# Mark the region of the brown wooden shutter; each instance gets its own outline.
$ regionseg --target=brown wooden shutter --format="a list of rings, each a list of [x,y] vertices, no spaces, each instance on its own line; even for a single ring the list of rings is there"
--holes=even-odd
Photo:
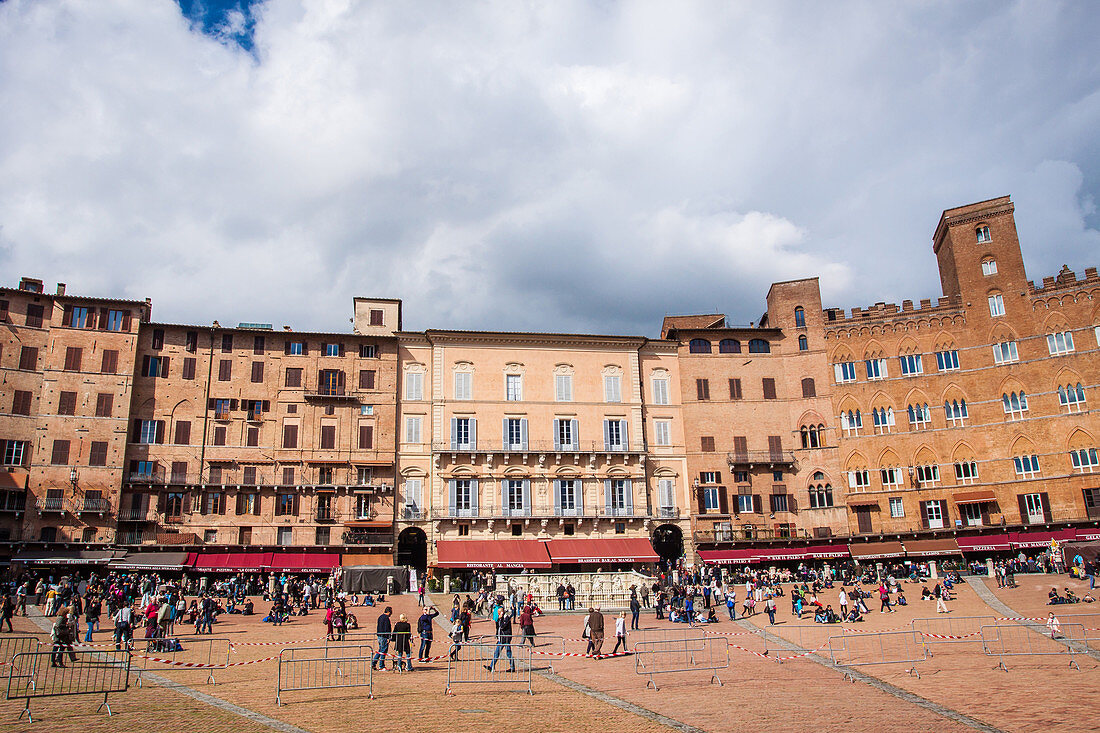
[[[804,398],[811,398],[816,397],[816,390],[815,383],[813,378],[808,377],[802,379],[802,393]]]
[[[256,427],[249,427],[246,432],[246,445],[250,447],[258,446],[259,429]]]
[[[345,395],[345,372],[341,370],[337,372],[337,395]]]
[[[788,505],[788,512],[792,513],[796,513],[798,511],[797,504],[797,499],[793,494],[789,494],[787,499]]]
[[[1020,494],[1017,496],[1018,500],[1018,505],[1020,516],[1020,521],[1023,525],[1029,523],[1027,507],[1025,496],[1026,495]]]
[[[723,514],[729,514],[729,500],[727,487],[723,486],[719,490],[719,511]]]
[[[67,327],[72,327],[73,305],[65,305],[63,308],[63,313],[62,326]]]
[[[109,318],[109,313],[107,308],[100,308],[99,311],[98,330],[106,330],[108,326]]]
[[[245,494],[238,491],[236,495],[235,508],[235,515],[241,515],[245,513]]]
[[[776,390],[774,378],[766,377],[762,379],[763,399],[776,399]]]
[[[1040,492],[1039,495],[1044,518],[1044,521],[1048,523],[1052,521],[1052,513],[1049,498],[1049,494],[1046,492]]]
[[[193,380],[195,377],[195,372],[196,362],[195,358],[184,358],[182,373],[182,378],[186,380]]]
[[[321,449],[331,450],[335,448],[335,432],[336,430],[334,425],[321,425]]]
[[[373,448],[373,426],[367,425],[361,425],[359,429],[359,449],[369,449]]]
[[[762,498],[760,494],[753,494],[753,512],[759,514],[763,514],[762,507]]]
[[[730,378],[729,382],[730,400],[738,400],[742,399],[741,386],[740,378]]]
[[[701,401],[709,399],[709,383],[707,379],[696,379],[697,389],[697,399]]]
[[[701,436],[701,450],[704,452],[713,452],[715,449],[715,442],[713,436]]]
[[[221,359],[219,366],[219,381],[230,381],[232,369],[232,361],[228,359]]]
[[[114,374],[117,370],[117,360],[118,352],[115,350],[104,350],[102,357],[102,361],[101,372],[107,374]]]
[[[132,437],[131,442],[136,443],[140,442],[141,431],[141,427],[142,421],[139,419],[134,419],[132,422]]]
[[[741,461],[747,460],[747,440],[746,436],[734,436],[734,452],[737,459]]]
[[[291,342],[289,341],[284,341],[284,355],[290,355],[291,351]]]
[[[771,460],[778,461],[782,459],[782,440],[781,436],[768,436],[769,451]]]
[[[298,425],[289,424],[284,426],[283,437],[283,448],[297,448],[298,430]]]
[[[191,425],[190,421],[177,421],[175,428],[175,443],[182,445],[190,445],[190,439]]]
[[[132,325],[132,315],[130,311],[124,311],[123,316],[121,330],[124,332],[130,332]]]
[[[706,512],[705,491],[702,487],[697,490],[697,506],[699,514],[705,514]]]
[[[169,373],[169,365],[170,359],[166,356],[162,356],[160,359],[160,377],[164,378],[168,377]]]
[[[927,508],[928,501],[919,502],[919,510],[921,521],[922,526],[925,530],[929,528]]]
[[[264,379],[264,363],[261,361],[254,361],[251,366],[251,381],[254,383],[262,383]]]

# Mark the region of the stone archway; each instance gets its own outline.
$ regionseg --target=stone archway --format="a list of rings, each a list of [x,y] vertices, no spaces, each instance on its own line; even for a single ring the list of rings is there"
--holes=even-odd
[[[417,527],[408,527],[401,532],[398,538],[397,553],[397,565],[402,566],[408,566],[416,569],[419,576],[423,577],[427,567],[427,539],[423,530]]]
[[[683,532],[678,526],[671,524],[663,524],[654,529],[651,541],[654,549],[664,562],[674,565],[684,554]]]

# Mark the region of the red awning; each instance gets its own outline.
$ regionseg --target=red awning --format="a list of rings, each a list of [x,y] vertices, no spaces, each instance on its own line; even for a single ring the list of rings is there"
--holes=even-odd
[[[272,554],[269,564],[270,569],[277,572],[306,573],[328,573],[340,566],[340,555],[335,553],[283,553],[277,552]]]
[[[1078,528],[1076,531],[1076,541],[1095,541],[1100,540],[1100,528]]]
[[[956,538],[959,549],[965,552],[984,552],[1005,551],[1010,549],[1010,536],[1004,533],[996,534]]]
[[[848,545],[833,545],[823,544],[805,547],[783,548],[762,548],[755,551],[758,562],[779,561],[795,561],[846,558],[850,556]]]
[[[554,564],[568,564],[581,563],[592,564],[601,563],[658,562],[659,558],[648,538],[584,538],[580,539],[552,539],[547,544],[547,549]]]
[[[954,494],[953,499],[957,505],[996,502],[996,497],[993,491],[989,490],[981,490],[979,491],[965,492]]]
[[[1025,532],[1013,532],[1008,536],[1013,548],[1018,549],[1050,549],[1051,541],[1055,540],[1059,542],[1072,541],[1077,538],[1076,530],[1068,529],[1066,530],[1048,530]]]
[[[756,558],[757,552],[751,549],[743,548],[741,549],[711,550],[698,550],[699,554],[704,562],[716,564],[748,564],[754,562]]]
[[[547,552],[545,542],[534,540],[499,539],[501,540],[454,540],[437,542],[438,567],[447,568],[486,569],[505,569],[550,568],[551,562]]]
[[[196,572],[257,572],[269,566],[272,553],[198,553],[195,559],[194,568]]]
[[[907,557],[931,557],[943,555],[961,555],[960,547],[954,538],[939,539],[907,540],[903,542]]]
[[[905,557],[905,550],[900,542],[892,541],[888,542],[873,542],[853,544],[849,544],[849,550],[852,557],[861,560],[871,560]]]
[[[879,509],[880,507],[878,500],[872,499],[856,499],[847,501],[849,508],[866,508],[866,507]]]

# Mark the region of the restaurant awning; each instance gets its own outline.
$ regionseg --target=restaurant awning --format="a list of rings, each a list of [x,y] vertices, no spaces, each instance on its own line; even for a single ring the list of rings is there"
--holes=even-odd
[[[195,555],[194,568],[195,572],[258,572],[270,565],[271,553],[191,553]]]
[[[957,555],[961,554],[958,543],[952,538],[945,538],[941,539],[907,540],[902,543],[908,557],[932,557],[942,555]]]
[[[993,491],[989,490],[979,490],[981,491],[962,492],[953,495],[953,500],[957,505],[968,504],[976,504],[992,502],[996,502],[996,497]]]
[[[905,549],[901,542],[892,541],[890,542],[873,542],[853,544],[849,544],[849,550],[852,557],[859,560],[869,560],[905,557]]]
[[[603,563],[658,562],[660,558],[654,550],[649,538],[594,538],[552,539],[547,544],[547,550],[554,564],[572,564],[581,563],[592,564]]]
[[[847,503],[850,508],[872,508],[876,509],[880,508],[879,501],[872,499],[856,499],[854,500],[849,500]]]
[[[748,564],[754,562],[757,554],[755,550],[744,548],[740,549],[708,550],[698,550],[699,554],[704,562],[715,564]]]
[[[438,541],[436,546],[438,559],[436,565],[443,568],[484,569],[506,569],[551,568],[551,561],[547,551],[545,542],[534,540],[500,539],[502,540],[460,540]]]
[[[277,552],[272,554],[268,567],[272,570],[278,572],[305,573],[328,573],[340,566],[340,555],[336,553]]]
[[[850,556],[848,546],[844,544],[823,544],[804,547],[776,548],[760,548],[754,552],[758,562],[781,561],[797,561],[846,558]]]
[[[1050,548],[1052,539],[1061,542],[1077,540],[1077,531],[1072,529],[1065,530],[1050,530],[1015,532],[1009,534],[1008,538],[1013,548],[1018,549],[1035,549]]]
[[[1009,539],[1009,535],[1004,533],[966,537],[957,537],[957,543],[960,549],[964,552],[984,552],[1005,551],[1010,549]]]
[[[1078,528],[1075,532],[1077,541],[1095,541],[1100,540],[1100,528]]]
[[[12,559],[12,563],[21,563],[31,565],[67,565],[106,564],[116,557],[124,555],[124,551],[98,550],[77,550],[27,550],[17,553]]]
[[[189,552],[151,552],[149,553],[127,553],[125,556],[113,559],[109,564],[109,569],[124,571],[141,571],[180,570],[188,564]]]

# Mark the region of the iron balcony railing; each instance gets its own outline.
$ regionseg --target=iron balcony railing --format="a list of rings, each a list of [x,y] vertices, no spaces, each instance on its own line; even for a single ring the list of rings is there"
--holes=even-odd
[[[479,441],[475,443],[456,443],[449,441],[434,441],[432,445],[433,452],[478,453],[638,453],[643,452],[641,448],[624,444],[609,445],[601,441],[577,441],[572,444],[562,444],[551,441],[529,441],[525,444],[514,444],[507,446],[493,445],[486,441]]]
[[[40,512],[62,512],[66,511],[66,503],[63,498],[51,497],[42,497],[37,499],[37,507]]]
[[[104,513],[110,510],[111,504],[107,499],[94,497],[84,497],[80,511],[92,513]]]
[[[750,450],[730,452],[727,455],[727,461],[730,466],[767,464],[770,465],[789,465],[795,462],[794,453],[790,451]]]

